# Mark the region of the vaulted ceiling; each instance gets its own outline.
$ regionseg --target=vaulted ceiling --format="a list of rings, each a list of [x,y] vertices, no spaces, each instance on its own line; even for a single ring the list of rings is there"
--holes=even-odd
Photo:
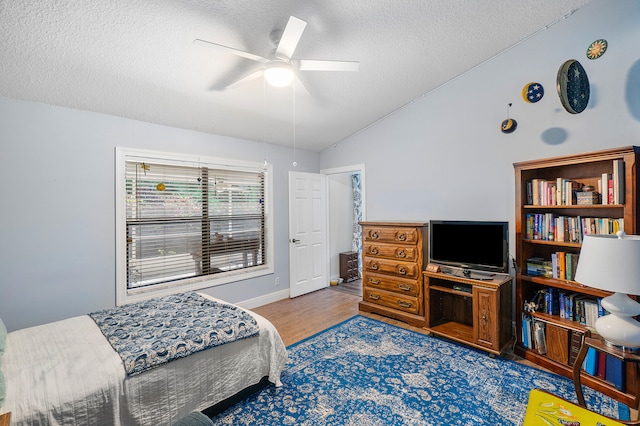
[[[114,115],[147,122],[258,141],[319,151],[348,137],[541,30],[565,18],[591,0],[539,0],[535,1],[489,0],[450,1],[446,0],[211,0],[0,0],[0,96]],[[359,61],[358,72],[298,71],[299,82],[287,88],[272,88],[261,77],[230,88],[229,84],[261,67],[256,61],[193,40],[202,39],[265,57],[275,48],[269,34],[284,29],[291,14],[308,23],[292,56],[294,67],[299,59]]]

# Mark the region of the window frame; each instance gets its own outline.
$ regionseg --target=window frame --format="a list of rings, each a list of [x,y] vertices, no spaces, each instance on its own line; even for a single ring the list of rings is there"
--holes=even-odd
[[[186,291],[193,291],[262,276],[274,273],[273,214],[273,187],[272,164],[214,157],[183,154],[149,150],[116,147],[115,160],[115,170],[116,270],[116,306]],[[261,170],[265,171],[264,186],[265,196],[264,217],[266,241],[266,262],[262,265],[250,268],[234,270],[219,274],[201,276],[134,289],[127,289],[127,247],[126,228],[127,224],[126,211],[126,163],[132,161],[184,166],[216,168],[226,170]]]

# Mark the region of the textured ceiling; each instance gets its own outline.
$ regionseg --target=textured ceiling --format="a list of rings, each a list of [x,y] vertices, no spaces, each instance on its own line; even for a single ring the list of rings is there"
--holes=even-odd
[[[0,0],[0,96],[93,111],[142,121],[289,146],[319,151],[362,129],[585,5],[591,0],[474,0],[460,1],[436,0],[113,0]],[[300,79],[310,93],[290,88],[274,89],[258,79],[232,89],[218,89],[256,68],[256,62],[192,42],[200,38],[267,57],[273,47],[268,36],[275,29],[283,29],[291,14],[308,23],[292,59],[360,61],[359,72],[300,72]]]

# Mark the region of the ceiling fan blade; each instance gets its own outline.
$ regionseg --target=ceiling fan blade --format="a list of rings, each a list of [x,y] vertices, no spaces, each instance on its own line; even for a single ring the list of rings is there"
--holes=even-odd
[[[291,15],[290,17],[279,42],[276,51],[276,55],[282,55],[289,59],[292,58],[294,52],[298,44],[304,30],[307,24],[306,22]]]
[[[297,95],[305,96],[307,97],[311,97],[311,94],[308,89],[298,76],[295,77],[293,84],[294,90]]]
[[[359,62],[355,61],[335,61],[313,60],[299,60],[299,70],[304,71],[359,71]]]
[[[196,44],[200,44],[224,50],[228,52],[236,55],[242,57],[259,62],[264,63],[268,61],[268,59],[261,56],[226,46],[200,39],[195,39],[194,42]]]
[[[232,89],[247,83],[263,76],[264,72],[262,68],[261,68],[231,83],[224,88],[227,89]]]

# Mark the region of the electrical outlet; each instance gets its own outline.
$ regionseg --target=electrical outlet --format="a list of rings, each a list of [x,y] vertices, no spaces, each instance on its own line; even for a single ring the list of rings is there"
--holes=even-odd
[[[280,277],[276,277],[275,280],[275,286],[279,286],[280,284]]]

